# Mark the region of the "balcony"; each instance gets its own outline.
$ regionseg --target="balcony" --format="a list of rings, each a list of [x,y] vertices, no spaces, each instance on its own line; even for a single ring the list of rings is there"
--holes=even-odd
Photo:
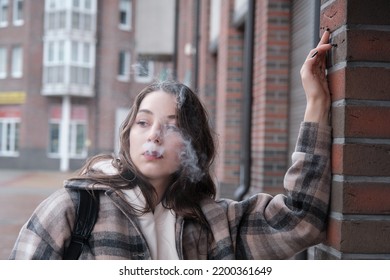
[[[44,52],[43,65],[43,77],[41,94],[45,96],[66,96],[93,97],[94,95],[96,48],[96,26],[97,0],[81,1],[63,1],[53,0],[51,1],[46,1],[45,12]]]

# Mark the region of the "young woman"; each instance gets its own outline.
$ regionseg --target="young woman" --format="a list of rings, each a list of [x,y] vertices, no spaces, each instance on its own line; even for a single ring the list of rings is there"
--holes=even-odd
[[[150,85],[138,95],[121,131],[121,147],[118,157],[102,156],[93,157],[82,169],[80,176],[67,181],[64,188],[53,194],[38,207],[28,222],[23,226],[10,257],[12,259],[62,259],[65,251],[69,244],[75,221],[77,198],[75,189],[99,190],[100,206],[97,220],[88,243],[82,251],[80,259],[285,259],[323,240],[327,215],[330,184],[330,134],[329,119],[330,97],[325,71],[325,54],[331,47],[328,43],[329,33],[325,32],[318,46],[310,52],[301,70],[302,80],[307,99],[307,106],[300,130],[292,165],[286,174],[284,185],[287,195],[276,195],[258,194],[239,202],[230,200],[215,200],[216,190],[210,170],[215,154],[215,146],[205,110],[198,98],[188,87],[179,83],[167,81]]]

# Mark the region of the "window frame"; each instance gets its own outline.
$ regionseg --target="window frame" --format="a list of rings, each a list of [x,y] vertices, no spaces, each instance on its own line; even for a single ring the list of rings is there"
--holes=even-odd
[[[125,31],[130,31],[132,28],[132,1],[130,0],[119,0],[118,9],[118,28]],[[126,22],[122,23],[122,13],[124,13],[126,17],[125,21]]]
[[[69,80],[69,84],[80,86],[86,86],[90,87],[94,84],[93,78],[95,66],[93,60],[93,56],[95,52],[95,47],[93,43],[85,41],[78,41],[72,40],[70,43],[71,48],[70,51],[70,68],[71,68]]]
[[[9,7],[9,0],[0,0],[0,28],[9,26],[8,25],[8,21]]]
[[[129,81],[130,79],[130,71],[131,55],[130,51],[125,51],[123,50],[118,53],[118,62],[117,79],[120,81]],[[120,66],[124,65],[123,66],[123,67]]]
[[[70,120],[69,127],[70,125],[69,132],[69,148],[68,146],[69,157],[73,159],[82,159],[87,157],[88,153],[87,141],[88,135],[88,126],[86,121],[78,120]],[[60,154],[61,138],[60,134],[61,132],[61,120],[57,119],[49,119],[49,136],[48,149],[47,154],[48,152],[48,157],[53,158],[60,158]],[[84,134],[83,139],[84,145],[83,143],[83,148],[81,153],[77,153],[77,140],[78,136],[77,131],[77,126],[82,125]],[[56,125],[58,129],[58,138],[53,140],[52,135],[52,125]],[[59,141],[56,145],[58,151],[53,151],[51,148],[54,140]]]
[[[13,25],[18,26],[20,26],[24,24],[24,4],[25,4],[24,0],[13,0]],[[21,3],[21,10],[19,10],[19,8],[18,4]],[[21,17],[20,18],[15,18],[18,16],[19,17],[21,14]]]
[[[10,117],[6,117],[4,118],[0,118],[0,157],[15,157],[19,156],[19,148],[20,132],[20,128],[21,122],[20,118]],[[11,132],[7,131],[8,129],[8,125]],[[10,147],[10,149],[7,149],[8,144]],[[8,135],[9,137],[11,139],[8,139]]]
[[[0,79],[4,79],[7,78],[8,74],[8,68],[7,70],[8,64],[8,48],[3,46],[0,46]]]
[[[154,72],[154,62],[153,60],[143,59],[139,59],[135,67],[135,81],[141,83],[148,83],[152,81],[153,80]],[[148,64],[148,74],[147,76],[141,75],[143,76],[140,76],[141,72],[140,73],[141,69],[144,69],[142,64],[140,63],[144,63],[147,62]]]
[[[16,45],[12,47],[11,54],[11,77],[14,78],[19,78],[23,77],[23,47],[20,45]]]

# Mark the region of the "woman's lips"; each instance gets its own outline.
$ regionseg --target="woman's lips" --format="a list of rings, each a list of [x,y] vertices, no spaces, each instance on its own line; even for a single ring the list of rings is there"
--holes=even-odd
[[[143,155],[149,160],[163,159],[164,148],[163,147],[152,142],[147,142],[143,144],[143,148],[144,150]]]
[[[142,154],[149,160],[151,160],[162,159],[163,157],[164,156],[160,153],[156,151],[146,151]]]

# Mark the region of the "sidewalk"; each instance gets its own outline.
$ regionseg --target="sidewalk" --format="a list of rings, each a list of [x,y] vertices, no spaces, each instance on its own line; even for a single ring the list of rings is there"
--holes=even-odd
[[[7,259],[11,251],[20,229],[30,216],[39,203],[55,191],[62,187],[64,180],[75,174],[57,171],[9,170],[0,169],[0,260]]]

